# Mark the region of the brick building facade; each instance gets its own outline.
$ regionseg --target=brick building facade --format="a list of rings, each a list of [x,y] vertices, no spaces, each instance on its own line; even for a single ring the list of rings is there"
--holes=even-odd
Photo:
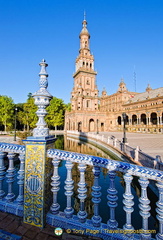
[[[90,35],[87,28],[87,22],[84,18],[82,29],[79,36],[80,40],[80,45],[79,54],[76,60],[75,67],[75,72],[73,76],[74,80],[74,86],[71,93],[71,112],[66,112],[65,117],[65,130],[76,130],[84,132],[113,131],[119,131],[123,129],[123,120],[122,113],[126,112],[126,118],[125,118],[127,130],[133,132],[152,132],[163,133],[163,88],[153,89],[148,85],[144,93],[129,92],[123,79],[120,82],[117,92],[111,95],[108,95],[104,88],[100,97],[96,81],[96,77],[97,73],[94,69],[94,57],[91,53],[90,48]]]

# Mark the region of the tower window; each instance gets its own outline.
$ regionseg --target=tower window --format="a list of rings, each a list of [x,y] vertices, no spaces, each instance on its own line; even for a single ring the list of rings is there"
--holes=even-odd
[[[87,108],[91,107],[90,106],[90,100],[87,100],[86,105]]]
[[[86,83],[88,84],[86,85],[90,85],[90,81],[88,79]]]

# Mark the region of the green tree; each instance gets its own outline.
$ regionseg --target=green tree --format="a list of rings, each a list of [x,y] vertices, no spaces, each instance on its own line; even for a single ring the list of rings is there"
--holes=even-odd
[[[46,117],[45,118],[46,121],[50,129],[51,128],[55,128],[55,130],[57,126],[63,126],[64,124],[65,105],[62,99],[60,99],[55,97],[54,96],[50,102],[50,104],[46,109],[48,113]]]
[[[37,108],[38,107],[34,104],[34,100],[33,98],[28,96],[27,102],[23,104],[23,110],[19,111],[18,114],[18,119],[20,123],[24,125],[24,130],[30,131],[29,130],[34,128],[36,125],[37,119],[38,119],[36,114]]]
[[[66,111],[70,112],[71,110],[71,103],[65,104],[66,107]]]
[[[7,127],[9,129],[11,129],[13,125],[13,121],[14,107],[14,103],[12,98],[7,96],[0,96],[0,122],[4,127],[4,131],[7,131]]]

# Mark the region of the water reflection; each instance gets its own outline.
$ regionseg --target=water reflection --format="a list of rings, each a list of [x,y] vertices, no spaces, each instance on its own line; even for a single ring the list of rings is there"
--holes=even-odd
[[[105,158],[111,158],[111,156],[94,146],[88,143],[76,140],[71,138],[67,138],[62,136],[59,136],[56,142],[55,148],[86,154],[97,156]],[[118,206],[116,209],[116,217],[119,224],[118,227],[122,228],[126,221],[126,214],[123,208],[123,196],[125,189],[125,183],[123,177],[123,173],[117,172],[117,175],[115,179],[115,185],[118,192]],[[109,218],[109,208],[107,205],[107,190],[109,187],[109,178],[106,169],[102,169],[102,171],[100,175],[99,184],[102,187],[101,192],[102,193],[100,206],[99,207],[100,214],[102,218],[102,222],[106,223]],[[138,206],[139,202],[139,198],[141,194],[141,188],[137,178],[135,176],[132,182],[132,188],[131,190],[134,197],[134,211],[132,214],[132,223],[135,229],[142,229],[141,217],[139,213],[139,208]],[[91,218],[93,214],[93,206],[91,193],[94,179],[94,177],[91,166],[87,166],[86,170],[85,175],[87,186],[87,197],[85,201],[86,210],[88,214],[88,218]],[[74,182],[74,192],[72,202],[76,214],[79,210],[80,206],[80,201],[77,196],[78,196],[78,184],[80,180],[80,175],[77,164],[74,164],[72,171],[72,174]],[[158,199],[156,195],[152,192],[150,188],[148,188],[148,198],[150,199],[151,211],[150,210],[151,215],[149,219],[149,229],[153,230],[158,227],[158,223],[156,217],[156,211],[155,213],[156,204],[155,204]],[[61,190],[59,193],[58,199],[60,203],[62,212],[66,207],[66,198],[64,194],[65,190],[64,189],[64,182],[66,179],[66,173],[65,162],[61,162],[60,166],[59,173],[61,177]],[[138,222],[137,219],[141,219]]]

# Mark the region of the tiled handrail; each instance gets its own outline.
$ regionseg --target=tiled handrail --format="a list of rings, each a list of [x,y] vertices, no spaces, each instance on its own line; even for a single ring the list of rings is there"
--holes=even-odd
[[[158,212],[157,218],[159,221],[160,227],[160,231],[157,235],[157,238],[163,239],[163,232],[162,228],[163,224],[162,220],[163,216],[163,205],[162,201],[163,191],[163,172],[156,170],[128,163],[83,154],[55,149],[49,149],[47,152],[47,156],[53,159],[54,173],[52,179],[53,205],[52,203],[51,209],[47,216],[47,222],[52,225],[68,229],[82,229],[85,233],[87,229],[95,230],[100,229],[100,233],[95,235],[104,239],[109,239],[109,233],[104,233],[104,229],[117,229],[118,223],[115,214],[115,209],[117,205],[117,194],[118,192],[115,188],[114,179],[115,181],[116,172],[123,172],[124,176],[123,176],[126,187],[123,196],[124,210],[126,213],[126,222],[122,229],[131,233],[133,229],[131,221],[131,215],[133,211],[133,204],[134,206],[133,196],[131,192],[131,187],[133,176],[138,176],[141,189],[141,195],[139,199],[140,217],[142,220],[142,229],[144,232],[140,236],[150,240],[151,236],[148,231],[148,219],[150,215],[150,202],[147,193],[147,188],[150,180],[155,180],[159,197],[159,201],[156,203],[157,207],[156,211]],[[101,168],[105,168],[108,170],[108,174],[110,181],[109,187],[107,191],[108,193],[107,200],[108,198],[108,205],[110,209],[110,218],[106,224],[101,223],[102,221],[99,211],[100,198],[101,194],[100,190],[102,186],[99,185],[99,181]],[[85,201],[87,189],[86,190],[85,175],[86,168],[87,164],[93,166],[94,179],[94,183],[92,187],[92,201],[94,205],[94,214],[90,221],[87,218],[87,213],[85,207]],[[64,212],[60,212],[60,203],[56,201],[59,190],[60,182],[60,177],[58,173],[58,167],[61,160],[66,162],[67,174],[67,178],[65,182],[65,194],[67,198],[67,205]],[[80,209],[77,215],[73,215],[74,210],[71,204],[71,197],[73,194],[73,180],[71,171],[74,163],[78,163],[78,169],[80,173],[80,180],[78,184],[78,197],[80,201]],[[124,237],[123,233],[115,236],[118,240]],[[132,234],[128,234],[129,237]]]
[[[20,153],[25,153],[25,146],[23,145],[21,145],[9,143],[0,142],[0,151],[5,152]]]
[[[52,186],[51,190],[53,194],[53,202],[47,215],[47,222],[53,226],[57,226],[68,229],[77,229],[83,231],[89,235],[91,235],[93,231],[96,231],[96,237],[100,237],[103,239],[109,239],[110,235],[114,239],[123,239],[128,236],[131,236],[133,229],[131,218],[134,202],[131,187],[133,176],[138,176],[141,189],[141,195],[139,198],[140,217],[142,218],[142,233],[140,234],[142,238],[150,239],[151,237],[148,231],[148,219],[150,215],[150,202],[148,198],[147,189],[150,180],[157,181],[156,186],[156,190],[158,193],[159,199],[156,205],[157,218],[159,222],[159,233],[157,233],[157,239],[163,239],[163,175],[162,171],[143,167],[132,164],[89,155],[55,149],[49,149],[47,152],[47,157],[52,158],[53,168],[53,172],[51,186]],[[23,217],[23,196],[24,176],[25,148],[21,146],[12,144],[3,144],[0,147],[1,151],[0,156],[0,210],[9,212]],[[106,230],[117,229],[118,225],[118,221],[116,218],[115,211],[117,204],[117,198],[118,191],[116,190],[115,183],[116,172],[122,172],[125,184],[125,190],[123,197],[124,210],[126,214],[126,222],[123,228],[125,235],[120,231],[114,236]],[[107,224],[102,223],[102,219],[99,210],[101,191],[102,186],[99,185],[100,173],[102,168],[108,169],[107,170],[109,178],[107,199],[106,200],[110,210],[110,217],[107,222]],[[85,207],[85,201],[87,194],[85,175],[87,164],[93,167],[94,180],[92,188],[92,203],[94,211],[91,220],[87,218],[87,213]],[[65,200],[67,204],[64,212],[60,212],[60,202],[57,201],[57,196],[60,189],[60,177],[58,171],[60,161],[66,161],[67,176],[65,182]],[[72,178],[72,168],[74,163],[78,163],[78,168],[80,175],[80,179],[78,183],[78,197],[80,204],[80,208],[75,216],[71,200],[74,192],[74,181]],[[13,187],[15,173],[15,169],[13,164],[14,158],[19,152],[20,166],[17,177],[18,181],[18,195],[16,198]],[[2,187],[5,176],[6,175],[8,187],[8,191],[5,193]],[[8,156],[9,166],[7,172],[4,164],[4,157]]]
[[[63,160],[69,160],[73,162],[80,163],[82,163],[93,166],[97,166],[107,168],[107,169],[113,171],[111,170],[118,171],[126,173],[124,172],[130,172],[131,175],[138,176],[142,176],[150,179],[153,180],[163,181],[163,172],[153,169],[147,168],[133,164],[128,163],[124,162],[117,161],[94,156],[86,155],[88,154],[83,154],[72,152],[65,151],[56,149],[49,149],[47,152],[47,156],[51,158]]]
[[[25,147],[21,145],[14,144],[8,143],[0,143],[0,210],[14,214],[19,216],[23,216],[23,209],[24,197],[23,193],[24,183],[24,173],[25,151]],[[19,160],[19,169],[16,173],[16,167],[15,169],[14,162],[15,160]],[[17,196],[15,193],[15,189],[13,189],[13,186],[16,181],[18,192]],[[8,188],[4,189],[4,182],[6,178],[7,187]],[[4,161],[6,158],[7,167]]]

